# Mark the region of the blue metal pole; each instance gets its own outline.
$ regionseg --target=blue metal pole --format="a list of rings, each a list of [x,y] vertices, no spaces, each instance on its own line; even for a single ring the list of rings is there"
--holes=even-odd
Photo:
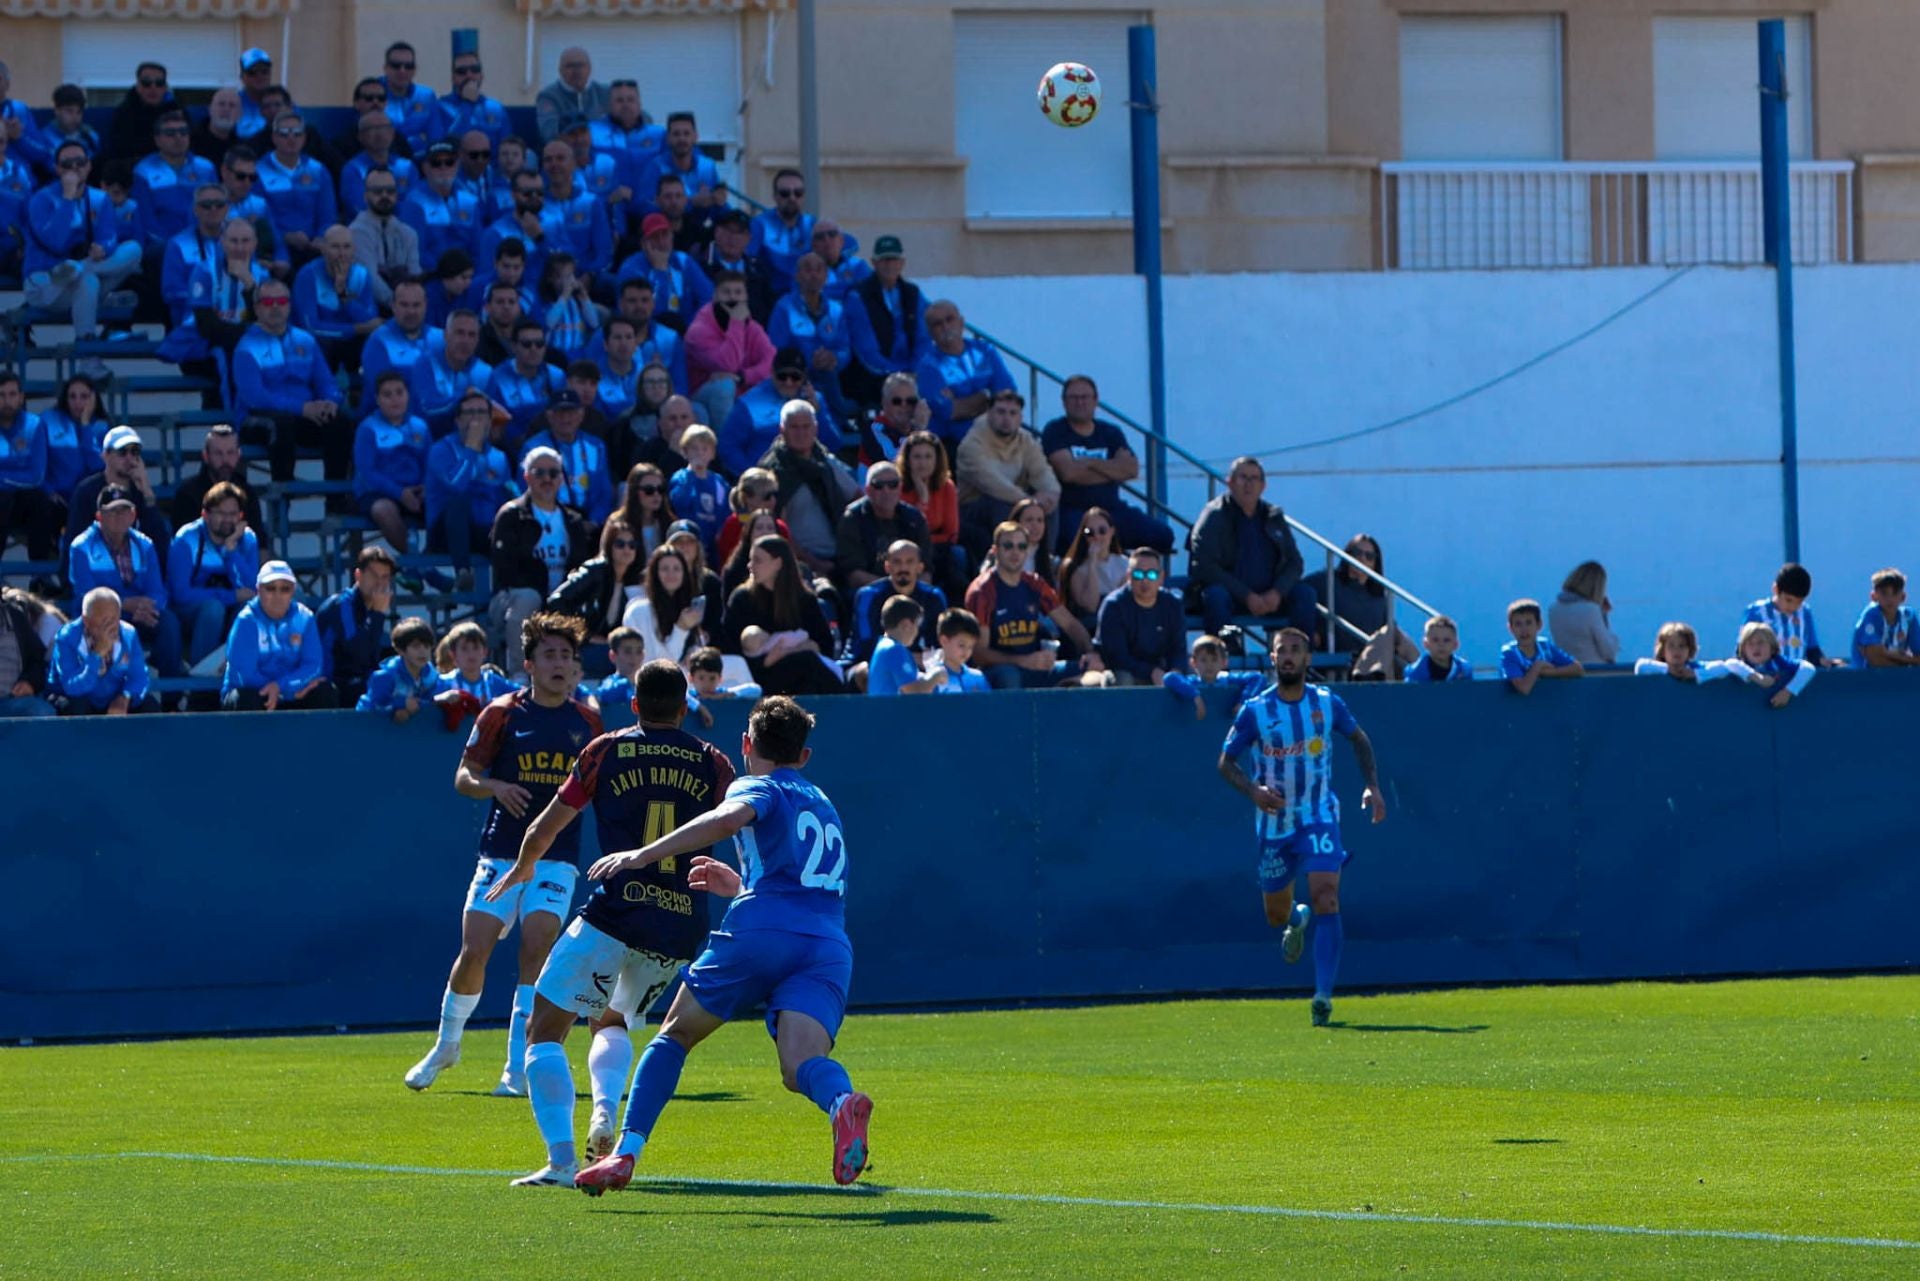
[[[1143,24],[1128,28],[1129,74],[1128,83],[1131,135],[1134,270],[1145,278],[1151,427],[1162,439],[1167,435],[1160,215],[1157,79],[1154,27]],[[1147,452],[1147,492],[1155,503],[1166,503],[1166,452],[1159,440],[1150,440]]]
[[[1784,23],[1780,19],[1759,22],[1760,121],[1763,212],[1763,246],[1765,261],[1775,268],[1778,339],[1778,369],[1781,427],[1782,500],[1785,560],[1800,561],[1796,371],[1790,210],[1789,149]]]

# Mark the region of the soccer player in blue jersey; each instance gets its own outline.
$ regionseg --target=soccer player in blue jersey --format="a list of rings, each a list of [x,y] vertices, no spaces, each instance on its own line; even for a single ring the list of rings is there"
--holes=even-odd
[[[559,833],[538,863],[538,877],[495,899],[485,893],[517,860],[527,827],[559,791],[583,748],[603,730],[598,712],[573,700],[587,624],[577,617],[539,611],[523,623],[521,638],[530,685],[489,702],[477,718],[455,777],[455,788],[463,795],[491,801],[479,842],[479,864],[468,891],[462,925],[462,945],[444,993],[437,1038],[431,1050],[403,1078],[410,1089],[425,1090],[443,1070],[458,1063],[464,1028],[478,1002],[490,953],[517,921],[520,926],[520,982],[513,1000],[506,1063],[494,1095],[520,1098],[527,1093],[523,1068],[528,1021],[534,1006],[534,984],[572,903],[580,832],[573,827]]]
[[[1343,848],[1339,826],[1340,807],[1332,785],[1332,732],[1348,738],[1366,784],[1361,798],[1375,824],[1384,820],[1386,813],[1371,742],[1342,699],[1324,687],[1306,683],[1312,648],[1306,633],[1288,627],[1274,635],[1271,653],[1276,683],[1241,706],[1223,746],[1217,769],[1229,784],[1255,804],[1260,845],[1259,877],[1268,925],[1283,928],[1282,953],[1289,964],[1300,959],[1310,922],[1307,904],[1294,904],[1293,885],[1297,871],[1306,871],[1313,924],[1315,987],[1311,1013],[1313,1026],[1328,1026],[1344,934],[1339,908],[1340,874],[1350,855]],[[1259,751],[1251,775],[1239,762],[1256,745]]]
[[[692,858],[690,886],[735,898],[701,956],[684,972],[684,985],[636,1069],[616,1153],[578,1172],[575,1185],[592,1196],[628,1186],[636,1161],[676,1087],[689,1050],[737,1014],[764,1004],[786,1088],[810,1098],[832,1120],[834,1180],[851,1184],[867,1165],[871,1098],[854,1090],[845,1068],[829,1056],[844,1014],[853,958],[843,919],[849,857],[840,820],[831,801],[799,773],[811,755],[806,743],[814,718],[788,697],[762,698],[750,715],[742,749],[749,776],[733,783],[718,809],[634,851],[604,856],[588,870],[592,879],[612,878],[670,858],[686,857],[729,837],[737,838],[741,873],[707,856]]]
[[[575,1088],[563,1044],[577,1017],[590,1018],[594,1031],[589,1063],[593,1103],[587,1148],[590,1159],[607,1156],[615,1141],[614,1113],[633,1057],[628,1022],[643,1017],[682,965],[699,951],[707,933],[707,906],[692,893],[689,860],[669,858],[617,874],[597,885],[546,959],[538,980],[526,1059],[526,1077],[534,1118],[548,1150],[547,1166],[514,1182],[514,1186],[573,1186],[578,1164],[574,1144]],[[715,808],[736,774],[723,752],[680,729],[688,710],[686,678],[675,663],[662,659],[644,665],[634,676],[631,702],[639,723],[597,738],[580,754],[567,781],[526,833],[515,865],[486,892],[496,901],[537,877],[537,863],[583,809],[592,804],[603,851],[633,847]]]

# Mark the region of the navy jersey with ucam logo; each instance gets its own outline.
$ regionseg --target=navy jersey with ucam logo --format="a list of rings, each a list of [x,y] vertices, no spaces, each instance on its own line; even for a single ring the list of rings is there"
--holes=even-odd
[[[541,707],[527,689],[518,689],[494,700],[480,711],[462,757],[469,766],[490,778],[520,785],[531,797],[518,819],[495,801],[491,801],[479,843],[479,857],[515,861],[526,830],[564,785],[582,750],[603,731],[600,715],[572,698],[558,708]],[[542,859],[577,863],[579,848],[579,825],[571,824],[560,833]]]
[[[734,779],[733,765],[719,749],[680,730],[634,726],[595,738],[584,750],[558,795],[563,803],[575,809],[593,808],[603,854],[641,848],[715,808]],[[684,959],[697,954],[708,932],[706,900],[688,887],[688,871],[699,851],[619,873],[598,884],[580,911],[586,923],[629,946]]]
[[[1235,761],[1257,745],[1257,758],[1248,773],[1253,781],[1280,795],[1284,806],[1278,814],[1256,813],[1263,838],[1285,837],[1301,826],[1338,823],[1340,810],[1332,785],[1332,746],[1329,733],[1351,736],[1359,726],[1344,701],[1323,686],[1307,685],[1296,702],[1283,699],[1276,688],[1267,688],[1240,707],[1223,747],[1224,754]]]

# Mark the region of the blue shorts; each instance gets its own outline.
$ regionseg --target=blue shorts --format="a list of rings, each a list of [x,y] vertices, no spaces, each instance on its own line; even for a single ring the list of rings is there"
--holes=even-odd
[[[731,1021],[741,1012],[764,1002],[769,1035],[776,1035],[778,1012],[789,1009],[817,1020],[834,1039],[844,1018],[852,966],[851,945],[838,939],[773,930],[751,930],[732,933],[713,931],[704,952],[683,972],[683,980],[703,1008],[718,1018]]]
[[[1351,856],[1343,847],[1338,824],[1312,824],[1300,826],[1286,836],[1260,839],[1259,876],[1262,893],[1274,893],[1285,889],[1299,872],[1339,873]]]

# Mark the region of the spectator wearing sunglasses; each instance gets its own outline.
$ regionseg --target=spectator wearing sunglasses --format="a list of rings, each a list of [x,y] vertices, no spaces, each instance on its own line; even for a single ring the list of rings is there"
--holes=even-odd
[[[422,180],[403,198],[398,216],[418,234],[421,267],[428,272],[435,272],[441,255],[455,248],[472,258],[481,230],[481,209],[475,198],[455,188],[454,177],[459,157],[456,145],[442,140],[427,147],[422,158]]]
[[[149,61],[138,64],[135,81],[113,112],[103,144],[103,157],[124,159],[134,163],[155,151],[155,135],[160,117],[180,108],[171,92],[166,68],[159,63]]]
[[[398,197],[403,200],[419,183],[420,174],[416,164],[398,151],[396,129],[382,106],[373,106],[361,115],[356,132],[357,151],[342,167],[339,184],[341,208],[356,216],[367,208],[365,189],[369,175],[376,169],[383,169],[392,174]]]
[[[924,564],[932,561],[932,544],[926,517],[917,508],[901,501],[902,481],[899,469],[893,462],[875,463],[868,471],[864,495],[845,506],[836,531],[835,571],[845,590],[851,593],[887,576],[886,557],[890,548],[902,540],[914,543]]]
[[[383,82],[388,94],[386,110],[396,129],[416,152],[425,147],[429,138],[442,136],[434,131],[440,114],[438,98],[428,86],[416,82],[417,56],[412,46],[404,42],[394,42],[385,53]]]
[[[990,563],[967,591],[966,607],[986,632],[974,656],[994,690],[1049,688],[1057,685],[1106,684],[1105,666],[1084,626],[1064,607],[1053,587],[1024,568],[1032,543],[1022,527],[1008,520],[995,528]],[[1081,652],[1077,665],[1057,659],[1043,632],[1049,622]]]
[[[296,111],[284,110],[275,115],[270,131],[272,151],[258,161],[259,182],[281,241],[292,251],[292,261],[302,262],[318,253],[318,241],[337,219],[338,211],[332,176],[320,162],[305,154],[308,130],[304,120]]]
[[[191,127],[184,111],[172,109],[159,113],[153,121],[149,152],[133,168],[133,198],[145,215],[148,255],[159,256],[168,241],[189,229],[194,224],[194,204],[199,187],[218,182],[218,173],[212,163],[190,152]]]
[[[523,668],[520,631],[523,621],[542,608],[547,597],[560,587],[570,572],[590,558],[596,549],[591,526],[578,512],[563,506],[558,500],[563,464],[555,450],[537,447],[528,451],[523,468],[526,492],[501,506],[495,519],[490,538],[494,595],[488,611],[491,630],[506,637],[506,667],[513,672]]]
[[[807,191],[804,176],[796,169],[784,168],[775,172],[773,185],[774,207],[763,210],[752,218],[748,252],[761,266],[776,297],[788,294],[795,286],[795,269],[801,256],[811,252],[815,217],[803,210]]]
[[[1177,593],[1163,590],[1164,561],[1160,551],[1142,546],[1129,555],[1128,582],[1105,597],[1099,609],[1095,638],[1096,649],[1117,685],[1159,685],[1170,673],[1185,674],[1187,667],[1184,611]]]
[[[270,473],[277,484],[292,480],[298,448],[304,445],[321,448],[327,480],[345,479],[351,458],[354,429],[341,413],[343,398],[314,335],[291,326],[291,294],[285,283],[269,280],[257,286],[253,301],[257,318],[237,343],[233,359],[236,414],[249,420],[242,435],[271,435]]]
[[[459,139],[464,152],[473,142],[468,135],[477,132],[485,139],[488,149],[483,159],[488,161],[508,132],[509,126],[506,108],[498,101],[483,94],[484,70],[477,52],[464,50],[454,55],[451,66],[452,90],[439,98],[437,115],[431,137]]]
[[[141,266],[141,245],[136,241],[123,239],[107,193],[86,186],[93,162],[85,145],[70,140],[59,144],[55,160],[58,182],[40,189],[27,201],[24,292],[29,305],[70,316],[76,339],[88,340],[99,336],[98,311],[121,300],[112,296],[117,286]],[[98,377],[105,373],[80,362],[80,371]]]
[[[244,51],[239,58],[241,113],[237,127],[241,138],[249,138],[265,129],[269,122],[265,104],[269,93],[274,89],[273,76],[274,65],[270,55],[263,49],[255,47]]]
[[[258,595],[241,609],[227,640],[227,661],[222,691],[222,709],[232,711],[335,708],[340,696],[324,674],[324,647],[315,613],[295,599],[296,579],[286,562],[272,561],[262,566],[256,580]]]
[[[473,197],[480,214],[482,230],[511,209],[512,202],[510,186],[500,180],[493,166],[496,144],[485,131],[470,129],[454,136],[459,150],[459,160],[454,177],[455,188]]]
[[[548,342],[544,326],[538,321],[524,317],[514,324],[512,360],[494,366],[486,390],[490,398],[507,409],[510,416],[501,443],[511,456],[519,452],[535,421],[566,384],[563,372],[547,361]],[[518,670],[517,665],[510,664],[510,670]]]

